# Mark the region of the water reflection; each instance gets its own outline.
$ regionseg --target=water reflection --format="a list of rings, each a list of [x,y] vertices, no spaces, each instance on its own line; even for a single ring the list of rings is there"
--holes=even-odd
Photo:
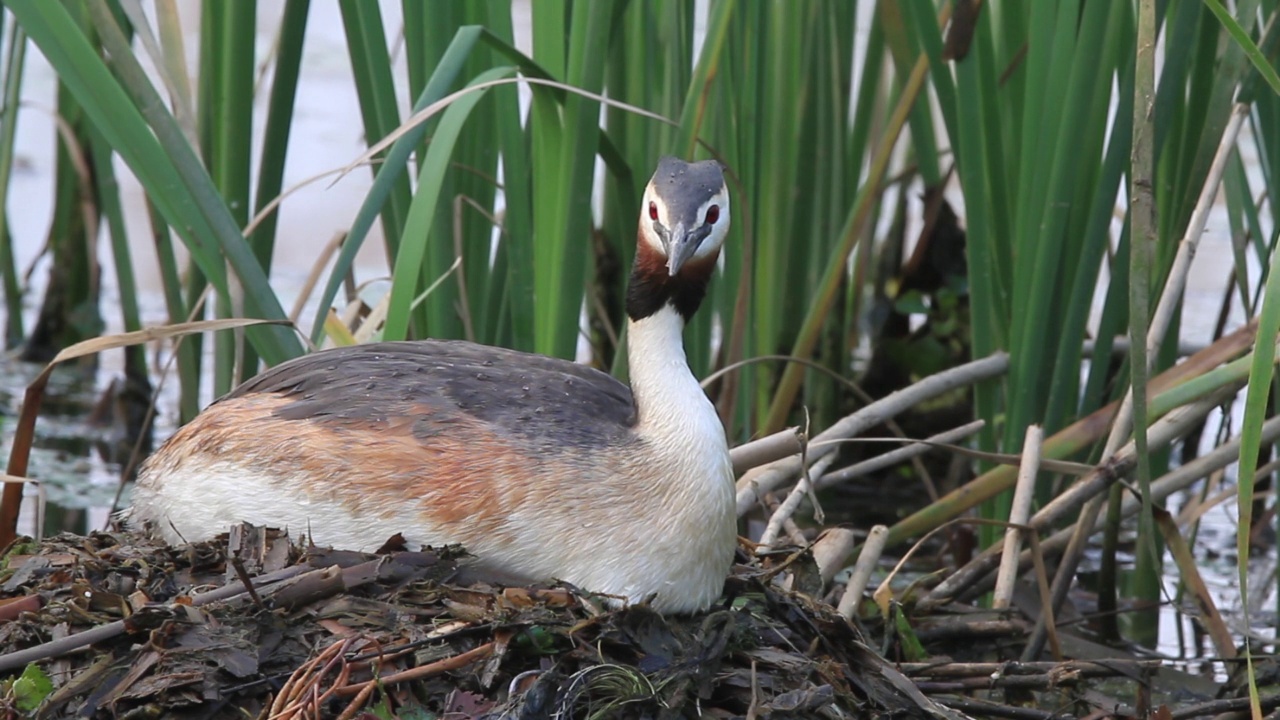
[[[124,381],[107,379],[103,391],[98,390],[104,380],[96,369],[71,365],[55,369],[42,397],[27,474],[40,482],[26,485],[18,532],[31,536],[67,531],[82,533],[103,527],[120,486],[120,475],[132,456],[139,429],[129,418],[137,412],[128,409]],[[3,426],[3,451],[6,459],[10,454],[26,388],[37,376],[43,367],[6,357],[0,359],[0,422]],[[142,451],[150,450],[150,433],[143,433]]]

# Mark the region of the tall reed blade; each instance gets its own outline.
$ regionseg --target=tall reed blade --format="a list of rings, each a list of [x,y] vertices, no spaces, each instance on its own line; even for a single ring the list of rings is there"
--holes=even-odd
[[[14,145],[23,72],[25,65],[26,35],[21,26],[15,23],[10,25],[4,44],[3,106],[0,110],[0,273],[6,310],[4,338],[4,349],[8,350],[17,347],[26,339],[22,312],[23,294],[10,229],[7,200],[15,157]]]

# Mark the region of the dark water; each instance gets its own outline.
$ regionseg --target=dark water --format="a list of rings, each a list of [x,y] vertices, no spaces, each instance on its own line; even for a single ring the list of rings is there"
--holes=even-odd
[[[19,532],[35,535],[39,504],[43,501],[46,533],[66,529],[82,532],[89,528],[89,515],[103,515],[100,509],[109,507],[118,484],[119,464],[111,462],[106,440],[110,435],[110,428],[94,427],[90,421],[94,405],[97,374],[77,368],[67,368],[54,373],[42,402],[36,426],[36,435],[27,475],[40,480],[39,487],[28,485],[25,490]],[[25,387],[40,371],[40,366],[5,358],[0,361],[0,423],[3,428],[4,458],[9,458]]]

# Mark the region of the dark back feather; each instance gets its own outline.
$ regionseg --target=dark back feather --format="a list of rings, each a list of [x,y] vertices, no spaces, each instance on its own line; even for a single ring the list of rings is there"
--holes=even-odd
[[[282,419],[321,422],[384,422],[418,416],[412,433],[421,440],[450,429],[450,417],[461,419],[460,414],[487,424],[497,432],[552,446],[600,447],[627,441],[636,421],[632,392],[626,385],[603,372],[569,361],[466,342],[430,341],[372,343],[316,352],[279,365],[242,384],[219,401],[260,393],[278,394],[294,400],[274,413]]]

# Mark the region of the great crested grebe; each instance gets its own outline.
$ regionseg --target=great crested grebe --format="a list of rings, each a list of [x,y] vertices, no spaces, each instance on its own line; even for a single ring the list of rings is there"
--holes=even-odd
[[[356,550],[374,550],[397,532],[412,546],[461,543],[483,570],[516,581],[564,580],[584,589],[637,602],[648,600],[661,612],[689,612],[706,608],[719,596],[737,544],[734,482],[723,425],[687,364],[681,333],[703,298],[731,219],[728,194],[720,164],[664,157],[646,189],[639,224],[636,258],[626,298],[631,388],[608,375],[569,361],[457,341],[386,342],[319,351],[272,368],[222,397],[168,440],[142,467],[129,519],[172,543],[207,539],[242,521],[308,534],[314,543]]]

